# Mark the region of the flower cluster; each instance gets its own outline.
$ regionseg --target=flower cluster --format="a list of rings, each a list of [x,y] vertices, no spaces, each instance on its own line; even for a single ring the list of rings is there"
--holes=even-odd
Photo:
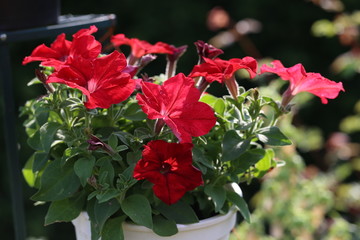
[[[342,84],[331,81],[316,73],[307,73],[301,63],[286,69],[279,60],[272,61],[272,67],[265,65],[258,69],[258,61],[251,57],[237,58],[226,60],[217,57],[224,52],[200,40],[195,43],[199,57],[198,62],[189,73],[176,73],[177,62],[187,49],[187,45],[178,47],[161,42],[154,44],[118,33],[110,39],[116,51],[104,54],[101,43],[92,35],[97,31],[95,25],[74,34],[70,42],[62,33],[48,48],[45,44],[38,46],[22,63],[40,61],[40,70],[36,71],[37,79],[31,83],[41,83],[47,88],[47,95],[28,101],[22,109],[22,115],[29,116],[24,125],[29,136],[28,143],[35,151],[24,168],[24,176],[30,185],[38,188],[38,192],[32,196],[33,200],[51,202],[45,221],[48,224],[61,221],[71,221],[85,209],[90,216],[93,238],[111,239],[115,224],[127,220],[151,228],[159,235],[166,236],[176,234],[176,223],[192,223],[217,213],[226,213],[233,204],[238,207],[245,220],[249,221],[249,211],[236,183],[248,181],[255,177],[261,177],[278,164],[271,146],[284,146],[292,143],[276,126],[276,121],[286,110],[293,97],[300,92],[309,92],[321,98],[322,102],[336,98],[343,89]],[[261,74],[274,73],[290,83],[283,96],[281,104],[269,97],[261,96],[257,89],[244,90],[236,81],[236,72],[243,68],[252,79]],[[166,73],[151,77],[143,73],[143,69],[160,55],[165,54],[167,59]],[[230,96],[216,97],[204,91],[215,81],[227,86]],[[127,57],[120,51],[123,45],[130,46],[131,50]],[[61,214],[64,208],[70,209],[68,215]]]

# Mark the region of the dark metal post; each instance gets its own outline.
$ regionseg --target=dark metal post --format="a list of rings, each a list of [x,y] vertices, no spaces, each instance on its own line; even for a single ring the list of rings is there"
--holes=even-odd
[[[116,16],[113,14],[91,14],[76,16],[68,15],[59,17],[59,23],[55,25],[5,32],[0,32],[0,83],[3,99],[2,98],[4,113],[4,137],[6,148],[7,165],[9,177],[11,197],[15,236],[15,240],[26,240],[26,235],[25,214],[24,212],[22,186],[23,179],[21,175],[21,169],[19,159],[17,138],[16,135],[16,117],[14,100],[13,87],[12,70],[10,60],[10,54],[9,43],[19,42],[55,36],[61,33],[73,33],[82,28],[87,28],[92,25],[96,25],[100,29],[112,29],[116,24]]]
[[[11,197],[13,217],[15,234],[15,240],[22,240],[26,239],[25,222],[23,200],[21,170],[19,163],[16,135],[15,114],[14,110],[15,108],[14,104],[12,76],[11,69],[9,47],[7,43],[2,43],[0,40],[0,77],[3,99],[4,131],[4,136],[7,158],[7,164],[9,177]]]

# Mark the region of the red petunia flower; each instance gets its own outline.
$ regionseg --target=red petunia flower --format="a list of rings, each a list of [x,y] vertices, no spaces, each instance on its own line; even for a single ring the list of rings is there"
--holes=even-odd
[[[285,107],[297,93],[302,92],[308,92],[320,97],[323,104],[327,104],[329,99],[333,99],[337,97],[340,91],[345,91],[341,82],[335,82],[328,79],[324,77],[317,73],[306,72],[302,64],[297,64],[289,68],[285,68],[279,60],[274,60],[271,64],[274,66],[272,67],[265,65],[261,66],[261,73],[269,72],[277,74],[281,78],[290,82],[289,88],[284,92],[283,96],[282,105]]]
[[[169,205],[176,203],[187,191],[190,191],[203,184],[202,175],[200,171],[192,165],[192,149],[193,145],[190,143],[169,143],[162,140],[156,140],[148,143],[142,153],[142,159],[138,161],[134,170],[133,177],[139,180],[146,179],[154,184],[153,189],[155,195],[164,202]]]
[[[255,59],[251,57],[244,57],[243,59],[235,58],[228,60],[223,60],[219,58],[214,59],[214,60],[204,57],[204,63],[197,65],[195,65],[189,76],[193,78],[203,76],[206,81],[210,83],[216,81],[221,83],[225,83],[229,91],[235,99],[238,94],[238,85],[235,78],[235,72],[240,69],[244,69],[248,71],[251,79],[256,76],[257,67],[257,63]],[[200,91],[203,92],[207,86],[205,83],[204,87],[200,87]]]
[[[96,40],[91,34],[97,31],[96,26],[92,26],[88,29],[82,29],[73,35],[73,41],[69,41],[65,39],[65,34],[60,34],[52,44],[48,47],[44,44],[39,46],[34,49],[30,56],[24,58],[23,65],[35,61],[41,61],[42,66],[49,66],[53,67],[57,70],[63,66],[66,62],[69,57],[74,58],[80,57],[90,59],[97,58],[101,51],[101,43]]]
[[[215,124],[216,120],[212,108],[207,104],[198,101],[200,97],[200,92],[194,86],[194,81],[190,78],[186,77],[184,74],[180,73],[164,82],[163,86],[147,82],[142,82],[142,90],[143,94],[137,94],[136,98],[141,106],[142,110],[147,114],[149,119],[162,119],[171,129],[180,142],[191,142],[191,136],[197,137],[208,133]]]
[[[85,105],[88,109],[98,108],[109,108],[112,104],[116,104],[127,99],[135,89],[135,81],[131,79],[129,73],[123,73],[122,71],[126,66],[126,58],[122,53],[114,52],[108,55],[98,58],[92,60],[79,58],[75,60],[69,59],[68,60],[69,65],[63,67],[58,71],[49,76],[47,83],[61,83],[80,90],[87,98]]]
[[[251,79],[256,76],[257,63],[255,59],[251,57],[246,57],[242,59],[235,58],[228,60],[223,60],[219,58],[214,59],[214,60],[204,57],[205,62],[199,65],[195,65],[193,69],[189,75],[189,77],[194,77],[203,76],[209,82],[217,81],[224,84],[226,80],[232,78],[236,71],[240,69],[246,69],[249,73]]]
[[[140,40],[136,38],[128,38],[123,34],[118,34],[113,36],[112,35],[111,41],[114,46],[129,45],[131,48],[131,54],[138,59],[147,54],[173,54],[173,48],[169,45],[165,43],[161,42],[158,42],[153,45],[144,40]]]

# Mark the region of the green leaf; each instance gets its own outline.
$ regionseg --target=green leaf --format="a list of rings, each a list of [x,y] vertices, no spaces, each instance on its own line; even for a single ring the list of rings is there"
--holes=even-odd
[[[113,134],[119,138],[122,142],[128,146],[132,145],[130,143],[130,141],[133,137],[130,133],[124,132],[114,132]]]
[[[30,86],[38,84],[42,84],[42,82],[36,77],[34,78],[27,83],[27,86]]]
[[[58,161],[53,161],[49,163],[47,167],[44,171],[41,177],[41,183],[39,191],[31,197],[32,200],[37,201],[52,201],[61,200],[69,197],[73,195],[78,189],[80,185],[80,182],[73,169],[73,164],[68,162],[62,167],[61,162],[57,160]]]
[[[196,147],[194,147],[192,151],[193,153],[193,160],[195,164],[196,162],[198,166],[204,174],[206,173],[207,169],[207,168],[214,169],[214,166],[212,165],[212,161],[209,160],[204,154],[200,148]],[[203,167],[204,166],[206,167]]]
[[[40,152],[38,151],[34,153],[34,160],[32,168],[33,172],[35,172],[39,171],[45,166],[48,161],[48,153],[44,152]]]
[[[76,218],[81,212],[83,208],[86,198],[86,192],[82,192],[73,197],[61,200],[52,202],[49,207],[48,211],[45,217],[45,225],[48,225],[57,222],[68,222]]]
[[[261,149],[250,149],[240,156],[237,160],[232,162],[232,164],[235,168],[237,173],[239,174],[244,172],[263,158],[265,154],[265,150]]]
[[[242,103],[246,100],[247,96],[251,93],[251,89],[249,89],[249,90],[243,93],[242,93],[238,96],[236,100],[234,99],[230,96],[224,96],[225,99],[228,103],[229,101],[231,106],[232,105],[236,106],[237,109],[242,110]],[[240,91],[240,88],[239,89]]]
[[[168,219],[172,219],[173,220],[178,224],[188,224],[200,222],[196,214],[191,206],[183,201],[179,201],[171,205],[168,205],[161,201],[159,203],[156,207],[157,210]]]
[[[255,121],[253,122],[240,121],[240,122],[238,126],[236,126],[236,130],[240,130],[242,131],[247,130],[251,128],[255,125],[256,122]]]
[[[35,118],[38,125],[41,126],[45,124],[48,120],[49,116],[49,109],[40,105],[37,105],[35,109]]]
[[[59,123],[53,122],[46,122],[40,129],[40,140],[43,147],[42,149],[46,152],[48,153],[50,151],[51,145],[54,139],[56,133],[61,126]]]
[[[235,130],[231,130],[225,133],[222,145],[222,161],[226,162],[227,161],[231,161],[236,159],[241,155],[247,150],[249,149],[250,145],[250,139],[242,139],[239,135]]]
[[[134,136],[138,138],[143,140],[146,139],[151,138],[153,134],[152,133],[150,129],[149,128],[139,127],[134,130]]]
[[[121,204],[121,208],[125,214],[129,216],[131,220],[140,225],[145,226],[151,229],[152,229],[153,225],[152,218],[152,212],[150,204],[148,200],[145,196],[139,194],[135,194],[125,198]]]
[[[99,240],[100,236],[100,232],[98,223],[96,222],[95,211],[95,204],[97,204],[97,203],[95,199],[89,200],[89,196],[88,199],[88,201],[86,205],[86,212],[88,213],[91,223],[91,240]]]
[[[223,116],[225,111],[225,102],[222,98],[218,98],[215,103],[213,107],[216,113],[217,113],[221,116]]]
[[[39,183],[39,173],[37,172],[34,173],[32,169],[33,168],[34,154],[27,160],[27,161],[23,169],[22,168],[22,173],[25,179],[25,180],[30,187],[38,187]]]
[[[266,149],[266,152],[264,157],[259,161],[255,164],[254,176],[258,178],[260,178],[264,176],[272,166],[272,161],[274,157],[274,151],[271,149]]]
[[[137,151],[139,148],[143,146],[143,144],[140,139],[136,137],[129,133],[125,132],[114,132],[113,134],[117,136],[123,143],[130,147],[133,151]]]
[[[137,151],[135,152],[128,152],[126,158],[127,162],[129,165],[133,165],[137,163],[141,158],[142,157],[142,153],[141,151]]]
[[[94,207],[94,220],[95,226],[98,232],[102,233],[102,229],[105,223],[109,218],[110,217],[120,209],[120,205],[118,201],[115,199],[110,200],[110,201],[102,203],[95,202]]]
[[[266,144],[274,146],[281,146],[290,145],[292,144],[291,140],[284,135],[280,130],[278,127],[274,126],[268,128],[262,129],[258,132],[258,137],[260,141]]]
[[[204,190],[207,195],[211,198],[215,206],[215,211],[218,212],[220,211],[224,204],[226,199],[226,192],[223,186],[213,185],[206,185]]]
[[[93,168],[95,164],[95,159],[94,157],[90,157],[88,158],[81,158],[77,160],[76,161],[74,165],[74,170],[77,176],[78,176],[82,186],[85,186],[87,182],[87,179],[91,176]]]
[[[167,236],[171,236],[177,233],[178,233],[177,225],[176,225],[175,221],[167,219],[160,215],[155,215],[153,219],[153,223],[154,223],[153,227],[153,231],[160,236],[167,237]]]
[[[33,135],[28,138],[27,142],[29,146],[33,149],[38,151],[42,151],[43,149],[43,147],[41,143],[40,136],[40,130],[37,130]]]
[[[264,96],[262,97],[266,102],[262,105],[267,105],[272,107],[275,110],[276,116],[280,116],[282,113],[282,112],[278,103],[276,103],[276,102],[273,98]]]
[[[108,188],[108,189],[101,191],[98,194],[97,192],[96,198],[97,198],[99,203],[102,203],[108,201],[113,198],[115,198],[122,193],[118,190],[113,188]]]
[[[147,116],[142,110],[138,104],[138,103],[133,102],[135,103],[132,103],[127,107],[123,113],[123,117],[129,120],[134,121],[141,121],[146,119],[147,117]]]
[[[123,221],[125,220],[126,216],[123,216],[107,220],[103,228],[102,233],[101,239],[104,240],[124,240],[124,236],[122,226]]]
[[[110,185],[111,186],[113,186],[114,182],[114,177],[115,175],[114,168],[111,162],[111,158],[109,157],[103,157],[97,161],[97,165],[100,167],[99,172],[99,182],[102,184],[106,183]]]
[[[113,149],[117,149],[116,148],[118,144],[118,137],[113,134],[111,134],[108,141],[109,146]]]
[[[200,99],[199,101],[203,102],[213,107],[214,107],[215,104],[218,98],[213,95],[209,94],[203,94]]]
[[[231,191],[227,191],[226,194],[227,199],[231,202],[237,206],[241,214],[248,223],[252,222],[251,221],[251,218],[249,209],[246,202],[245,201],[241,196],[236,193]]]

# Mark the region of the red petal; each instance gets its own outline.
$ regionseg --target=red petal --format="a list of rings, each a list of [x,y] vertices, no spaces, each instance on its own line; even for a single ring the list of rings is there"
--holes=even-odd
[[[337,83],[326,78],[317,73],[307,73],[307,75],[303,82],[294,88],[293,94],[295,95],[299,92],[308,92],[320,97],[323,104],[325,104],[329,101],[326,99],[333,99],[337,97],[340,91],[344,91],[344,89],[342,83],[340,82]]]
[[[126,38],[124,34],[117,34],[111,37],[111,41],[114,46],[129,45],[130,43],[130,39]]]
[[[186,77],[182,74],[178,74],[168,80],[161,86],[151,83],[142,83],[144,95],[138,93],[137,98],[143,110],[147,114],[149,119],[162,118],[171,129],[180,142],[191,142],[191,136],[200,136],[208,133],[215,124],[216,120],[214,113],[211,107],[204,103],[198,102],[200,95],[199,90],[195,88],[194,81],[190,78]]]
[[[270,67],[264,64],[261,68],[261,73],[269,72],[274,73],[278,75],[284,80],[290,80],[290,86],[287,92],[294,96],[295,95],[300,92],[308,92],[313,94],[321,98],[322,103],[326,104],[329,101],[326,99],[333,99],[337,97],[340,91],[345,91],[341,82],[338,83],[330,80],[322,76],[318,73],[307,73],[304,68],[301,64],[297,64],[289,68],[285,68],[279,60],[276,60],[272,62],[273,67]]]
[[[216,118],[214,115],[213,109],[208,105],[204,103],[200,102],[196,102],[187,104],[181,111],[173,111],[169,116],[169,118],[164,118],[165,123],[172,129],[174,133],[178,138],[180,142],[191,142],[191,136],[196,137],[204,135],[208,133],[216,123]]]
[[[153,119],[162,118],[163,116],[161,112],[163,103],[161,101],[163,97],[162,97],[160,93],[161,93],[162,86],[155,84],[147,82],[142,82],[141,85],[143,94],[138,93],[136,97],[136,98],[144,113],[147,114],[149,119]]]
[[[73,42],[72,47],[70,51],[70,55],[74,58],[81,56],[80,57],[88,59],[93,59],[98,57],[101,52],[102,47],[100,42],[97,41],[94,36],[90,35],[85,35],[74,39]]]
[[[111,104],[116,104],[126,99],[131,95],[135,88],[135,80],[130,79],[130,75],[121,71],[124,68],[126,60],[123,54],[114,51],[112,54],[93,60],[84,59],[80,57],[75,60],[70,59],[68,66],[64,67],[50,76],[47,82],[49,83],[54,82],[66,84],[70,87],[80,89],[87,97],[87,101],[85,102],[85,106],[90,109],[98,107],[103,108],[107,108],[111,106]]]
[[[73,38],[77,38],[82,36],[94,34],[93,33],[97,32],[97,30],[98,30],[96,26],[92,25],[89,29],[82,29],[77,32],[78,33],[73,34]]]
[[[202,179],[202,175],[199,170],[192,166],[192,152],[191,150],[193,145],[189,143],[185,144],[170,143],[160,140],[152,141],[147,144],[143,152],[142,159],[136,164],[133,175],[137,180],[146,179],[154,184],[153,189],[155,195],[167,204],[172,204],[176,202],[188,191],[192,190],[203,183]],[[162,174],[162,166],[164,162],[171,164],[171,171]],[[170,159],[173,161],[166,161]]]

